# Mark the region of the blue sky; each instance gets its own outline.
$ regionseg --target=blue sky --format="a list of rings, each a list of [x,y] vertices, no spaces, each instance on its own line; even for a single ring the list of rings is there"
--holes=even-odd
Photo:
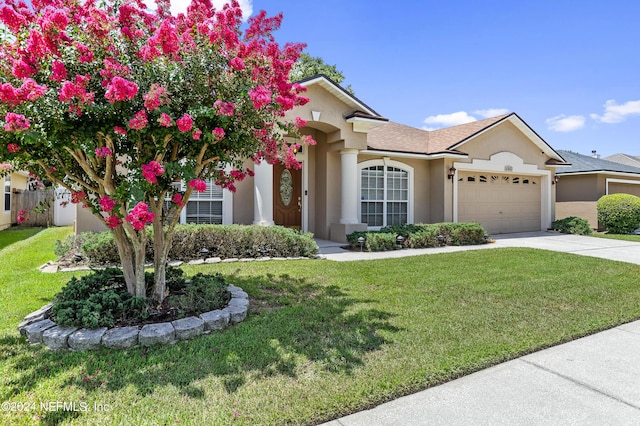
[[[307,52],[337,66],[346,76],[345,84],[351,84],[358,98],[385,117],[397,122],[420,128],[440,128],[509,111],[517,112],[540,136],[556,149],[569,149],[587,155],[594,149],[603,156],[621,152],[640,156],[640,2],[635,0],[531,1],[405,1],[394,3],[353,0],[291,1],[252,0],[243,2],[246,10],[266,10],[269,15],[284,12],[283,26],[276,36],[280,42],[293,41],[308,43]]]

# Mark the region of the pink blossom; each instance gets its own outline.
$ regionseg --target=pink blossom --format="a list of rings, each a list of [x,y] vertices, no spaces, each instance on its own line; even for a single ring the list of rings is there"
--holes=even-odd
[[[86,63],[92,62],[94,59],[94,53],[88,47],[83,44],[79,42],[74,42],[73,44],[77,49],[80,54],[78,58],[79,62]]]
[[[219,115],[226,116],[233,116],[235,112],[235,104],[232,102],[225,102],[218,100],[214,102],[214,106],[216,109]]]
[[[20,89],[18,89],[18,94],[22,100],[34,101],[43,96],[44,96],[47,90],[47,86],[39,85],[31,78],[25,78]]]
[[[63,82],[61,87],[58,92],[59,96],[58,97],[60,101],[70,103],[69,111],[80,115],[82,112],[80,107],[83,106],[93,104],[95,94],[92,92],[87,92],[86,89],[88,83],[91,77],[90,75],[83,75],[77,74],[74,79],[74,82],[66,81]]]
[[[105,94],[105,98],[112,104],[117,101],[131,100],[137,95],[138,91],[138,87],[136,83],[125,79],[116,75],[107,86],[107,90]]]
[[[171,127],[173,123],[171,118],[168,114],[164,113],[162,113],[158,119],[157,121],[159,122],[161,126],[166,127]]]
[[[176,122],[178,129],[182,132],[187,132],[191,130],[193,126],[193,120],[189,114],[185,113],[182,117],[176,120]]]
[[[28,129],[30,126],[30,122],[24,115],[8,112],[5,117],[5,123],[4,130],[10,132],[19,131]]]
[[[54,60],[52,64],[52,74],[50,78],[50,79],[54,81],[60,82],[66,79],[67,77],[67,71],[64,65],[61,61],[55,60]]]
[[[165,19],[160,26],[155,36],[150,39],[150,45],[161,47],[163,54],[174,54],[178,52],[180,48],[178,34],[175,28],[171,23],[171,19]]]
[[[101,157],[107,157],[113,155],[113,153],[111,149],[107,147],[103,146],[104,147],[99,147],[95,149],[95,152],[96,156]]]
[[[28,77],[36,73],[35,69],[23,59],[15,60],[13,63],[12,73],[16,78],[20,79]]]
[[[157,183],[157,176],[163,175],[165,171],[162,167],[160,163],[154,160],[148,163],[141,166],[143,177],[150,183]]]
[[[243,59],[236,57],[229,62],[229,65],[236,70],[239,71],[243,70],[245,68],[245,64]]]
[[[112,215],[105,218],[105,222],[108,227],[112,229],[114,229],[123,223],[121,219],[116,216]]]
[[[307,126],[307,121],[298,116],[296,116],[294,120],[295,125],[299,128],[303,128]]]
[[[200,140],[202,132],[200,129],[196,129],[192,134],[193,139],[196,140]]]
[[[130,214],[125,218],[126,221],[131,223],[135,230],[139,230],[143,229],[146,223],[152,223],[155,217],[154,213],[150,212],[148,205],[140,201],[132,210]]]
[[[12,165],[8,163],[0,163],[0,171],[8,171],[13,169]]]
[[[25,210],[20,210],[18,213],[17,217],[16,219],[18,223],[23,223],[27,220],[28,212]]]
[[[145,106],[149,111],[153,111],[161,106],[169,103],[169,99],[165,88],[153,82],[148,92],[143,96]]]
[[[147,125],[148,124],[148,120],[146,112],[146,110],[139,110],[129,122],[129,126],[131,129],[138,130],[144,129]]]
[[[45,41],[41,33],[35,30],[30,30],[26,49],[32,59],[38,61],[45,57],[48,53],[48,49]]]
[[[20,146],[14,143],[11,143],[7,145],[7,150],[11,153],[16,153],[20,151]]]
[[[198,192],[202,192],[206,191],[207,186],[206,182],[201,179],[193,179],[189,181],[188,185],[196,191]]]
[[[248,91],[249,96],[255,108],[259,109],[269,104],[271,101],[272,92],[263,86],[258,86],[257,88]]]
[[[78,192],[73,192],[71,195],[71,201],[73,204],[77,204],[83,202],[87,199],[87,194],[83,191],[76,191]]]
[[[10,28],[13,33],[18,33],[21,27],[27,23],[27,19],[21,14],[17,12],[10,6],[3,2],[2,6],[0,6],[0,19],[6,26]]]
[[[107,195],[105,196],[104,196],[99,199],[99,203],[103,211],[107,212],[111,212],[115,206],[115,201]]]
[[[21,99],[19,90],[15,88],[9,83],[0,84],[0,101],[7,104],[12,107],[19,105],[23,100]]]
[[[119,126],[114,126],[114,133],[122,135],[126,135],[127,133],[127,131],[123,128]]]
[[[225,134],[225,130],[219,127],[217,127],[213,129],[212,133],[216,141],[222,140],[224,138]]]
[[[175,193],[172,197],[171,201],[175,204],[180,205],[178,206],[184,207],[185,204],[183,202],[183,197],[181,193]]]
[[[247,174],[239,170],[232,170],[230,173],[230,177],[235,180],[240,181],[244,180]]]

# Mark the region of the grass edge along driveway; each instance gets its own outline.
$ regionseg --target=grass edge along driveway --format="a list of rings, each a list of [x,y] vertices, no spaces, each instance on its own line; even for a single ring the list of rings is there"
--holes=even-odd
[[[7,355],[0,360],[0,401],[29,403],[27,411],[0,411],[1,424],[270,424],[316,424],[426,388],[533,351],[640,318],[640,288],[637,284],[639,266],[574,255],[527,249],[497,249],[360,262],[333,262],[321,260],[224,264],[186,267],[187,273],[220,272],[249,293],[252,305],[249,319],[231,329],[167,347],[139,348],[120,352],[54,353],[39,346],[31,346],[18,336],[16,326],[22,316],[46,303],[72,274],[43,275],[35,268],[54,257],[51,251],[55,239],[60,239],[69,230],[49,229],[0,252],[0,352]],[[77,410],[45,410],[47,401],[75,402]]]

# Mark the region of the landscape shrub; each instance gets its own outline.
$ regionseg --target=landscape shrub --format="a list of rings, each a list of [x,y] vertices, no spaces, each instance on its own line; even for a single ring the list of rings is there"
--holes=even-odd
[[[439,245],[437,236],[442,235],[444,245],[474,245],[486,243],[484,228],[477,223],[438,223],[434,224],[410,224],[383,228],[378,231],[355,232],[346,236],[349,246],[354,249],[360,249],[358,237],[364,237],[365,241],[362,248],[367,251],[379,251],[390,250],[398,248],[396,239],[399,234],[404,238],[403,246],[410,248],[422,248],[435,247]]]
[[[234,225],[207,225],[181,224],[176,227],[172,247],[169,253],[169,259],[186,261],[208,257],[232,258],[283,257],[309,257],[317,254],[317,246],[311,233],[303,233],[287,228],[276,226],[269,227]],[[114,265],[119,263],[117,248],[110,232],[101,232],[99,233],[82,233],[77,236],[71,236],[69,240],[57,244],[57,254],[61,256],[73,247],[78,248],[93,266]],[[147,261],[151,262],[153,257],[152,233],[149,229],[149,237],[147,241],[146,254]],[[206,248],[206,254],[201,251]]]
[[[122,271],[116,268],[107,268],[79,278],[73,277],[55,297],[52,309],[52,316],[58,325],[65,327],[77,326],[87,328],[108,327],[113,326],[118,319],[123,319],[128,316],[135,316],[144,317],[147,303],[144,299],[132,296],[127,291]]]
[[[619,234],[628,234],[640,227],[640,198],[636,196],[628,194],[612,194],[601,197],[597,202],[597,210],[598,220],[601,226],[610,233]]]
[[[133,296],[128,293],[122,271],[117,268],[106,268],[78,278],[73,277],[54,298],[52,310],[52,317],[58,325],[65,327],[82,327],[92,329],[100,327],[111,327],[118,324],[138,322],[158,313],[158,308],[148,299]],[[188,284],[181,269],[170,267],[166,270],[167,287],[170,293],[163,303],[164,314],[176,310],[178,317],[219,309],[227,305],[231,297],[224,279],[220,274],[211,275],[197,274]],[[149,288],[153,283],[153,273],[145,272],[145,280]]]
[[[231,298],[231,294],[227,289],[227,284],[222,275],[218,273],[210,275],[206,275],[199,273],[192,278],[191,283],[187,284],[184,289],[184,294],[170,296],[165,300],[169,306],[176,309],[182,314],[189,311],[204,312],[224,308],[229,302]]]
[[[587,235],[591,235],[593,232],[587,220],[575,216],[571,216],[561,219],[557,220],[552,223],[552,228],[557,231],[568,234]]]

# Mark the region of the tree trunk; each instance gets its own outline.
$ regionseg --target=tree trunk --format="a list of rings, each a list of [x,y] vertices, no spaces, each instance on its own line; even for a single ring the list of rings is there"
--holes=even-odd
[[[126,231],[120,227],[113,230],[113,235],[118,251],[128,292],[134,296],[141,297],[146,297],[146,290],[144,270],[145,263],[146,235],[145,231],[138,231],[134,238],[130,238]]]
[[[166,268],[168,253],[170,246],[165,239],[164,228],[163,230],[162,221],[157,219],[159,215],[156,215],[156,218],[153,223],[154,233],[154,281],[153,298],[159,303],[163,301],[166,296]],[[171,241],[171,236],[169,236],[169,241]]]

